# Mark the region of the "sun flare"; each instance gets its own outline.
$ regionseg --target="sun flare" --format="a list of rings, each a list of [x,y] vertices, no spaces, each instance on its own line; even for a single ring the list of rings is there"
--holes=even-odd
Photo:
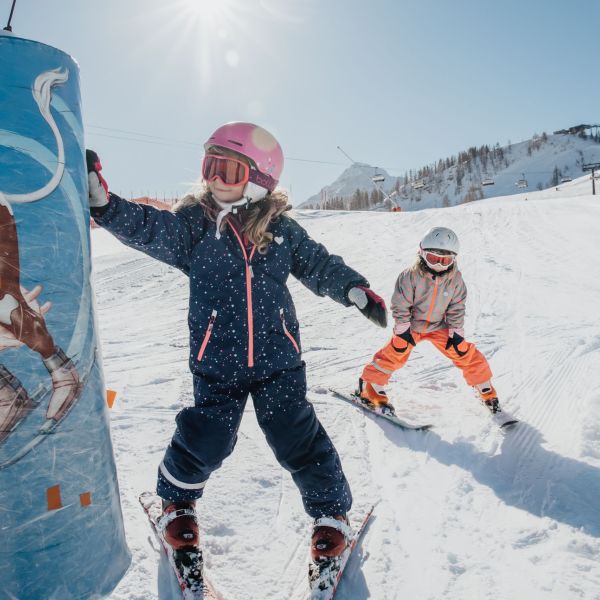
[[[213,24],[221,24],[227,17],[235,0],[181,0],[179,3],[182,10],[186,12],[188,17],[200,19]]]

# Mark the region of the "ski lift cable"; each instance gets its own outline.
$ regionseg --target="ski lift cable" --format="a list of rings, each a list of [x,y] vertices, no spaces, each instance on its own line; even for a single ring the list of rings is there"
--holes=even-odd
[[[376,181],[375,178],[377,174],[378,167],[374,167],[375,171],[375,175],[373,177],[369,177],[365,175],[376,189],[384,196],[384,201],[388,200],[393,203],[391,197],[395,194],[387,194],[383,187],[379,186],[379,181]],[[353,165],[357,164],[338,144],[337,149],[342,153],[350,160]]]
[[[11,22],[13,17],[14,12],[16,3],[16,0],[13,0],[7,24],[4,28],[5,32],[6,31],[12,32]]]
[[[113,136],[95,131],[90,131],[89,134],[117,139],[145,143],[151,143],[160,145],[161,140],[171,145],[178,144],[194,147],[203,147],[203,144],[196,142],[161,136],[157,136],[136,131],[126,130],[101,126],[92,124],[88,124],[85,130],[94,129],[99,129],[104,131],[143,137],[158,141],[150,141],[124,136]],[[338,166],[344,166],[344,163],[337,162],[285,156],[286,160],[311,163]],[[401,171],[402,167],[380,167],[388,171]],[[338,146],[338,147],[350,161],[354,164],[354,160]]]
[[[167,147],[171,147],[175,146],[186,147],[190,146],[201,147],[204,145],[192,142],[186,142],[179,140],[172,140],[168,138],[146,139],[139,139],[130,137],[90,131],[88,135],[106,137],[113,139],[156,145]],[[338,166],[344,166],[344,163],[311,159],[307,159],[294,157],[285,156],[285,160],[292,161]]]
[[[197,142],[193,142],[189,141],[166,137],[157,136],[135,131],[112,128],[90,124],[88,126],[89,128],[98,129],[106,131],[121,133],[133,135],[172,142],[174,142],[196,146],[203,146],[203,144]]]

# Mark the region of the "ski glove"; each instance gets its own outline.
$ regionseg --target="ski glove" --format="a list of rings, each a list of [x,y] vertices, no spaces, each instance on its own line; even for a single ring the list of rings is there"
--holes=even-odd
[[[362,286],[351,287],[348,293],[348,300],[357,306],[361,313],[371,321],[383,328],[387,327],[387,309],[384,300],[369,288]]]
[[[455,351],[458,356],[462,357],[466,355],[469,349],[469,344],[465,340],[463,336],[458,333],[459,330],[449,329],[449,336],[446,344],[445,349],[448,350],[452,347]]]
[[[399,338],[403,341],[399,345],[394,343],[392,345],[396,351],[402,353],[407,350],[409,345],[416,346],[416,343],[412,335],[410,327],[410,322],[406,322],[404,323],[396,323],[394,330],[394,334],[395,338]]]
[[[86,159],[88,175],[89,194],[89,206],[96,209],[104,207],[108,204],[108,187],[107,183],[101,174],[102,166],[99,158],[96,152],[88,149],[86,152]]]

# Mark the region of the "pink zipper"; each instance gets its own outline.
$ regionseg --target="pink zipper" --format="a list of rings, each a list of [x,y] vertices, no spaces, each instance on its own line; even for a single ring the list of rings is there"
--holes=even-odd
[[[255,244],[253,247],[249,257],[248,256],[244,245],[240,236],[233,225],[228,220],[228,222],[238,241],[242,250],[245,262],[246,287],[247,305],[248,333],[248,367],[254,367],[253,326],[252,295],[251,282],[253,275],[252,269],[249,264],[253,256],[256,249]]]
[[[287,328],[284,317],[284,311],[282,307],[280,310],[280,316],[282,323],[283,329],[285,334],[289,339],[293,345],[297,353],[301,353],[298,345],[296,341],[292,335]]]
[[[217,315],[217,311],[213,310],[209,319],[208,326],[205,334],[197,357],[197,362],[201,361],[208,343],[210,339],[212,332],[214,323]]]

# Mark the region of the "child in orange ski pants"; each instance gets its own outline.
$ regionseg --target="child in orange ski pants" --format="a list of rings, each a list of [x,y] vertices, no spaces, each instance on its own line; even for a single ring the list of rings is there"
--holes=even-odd
[[[401,272],[397,280],[391,302],[391,310],[395,321],[394,334],[390,342],[376,353],[370,363],[365,366],[359,381],[358,393],[365,403],[393,410],[384,388],[394,371],[404,366],[416,344],[424,340],[429,341],[461,370],[467,384],[476,388],[481,398],[491,410],[498,407],[497,394],[491,383],[492,372],[486,359],[474,344],[464,340],[464,320],[467,288],[456,262],[459,246],[458,238],[452,230],[444,227],[436,227],[427,232],[420,242],[417,263]]]

